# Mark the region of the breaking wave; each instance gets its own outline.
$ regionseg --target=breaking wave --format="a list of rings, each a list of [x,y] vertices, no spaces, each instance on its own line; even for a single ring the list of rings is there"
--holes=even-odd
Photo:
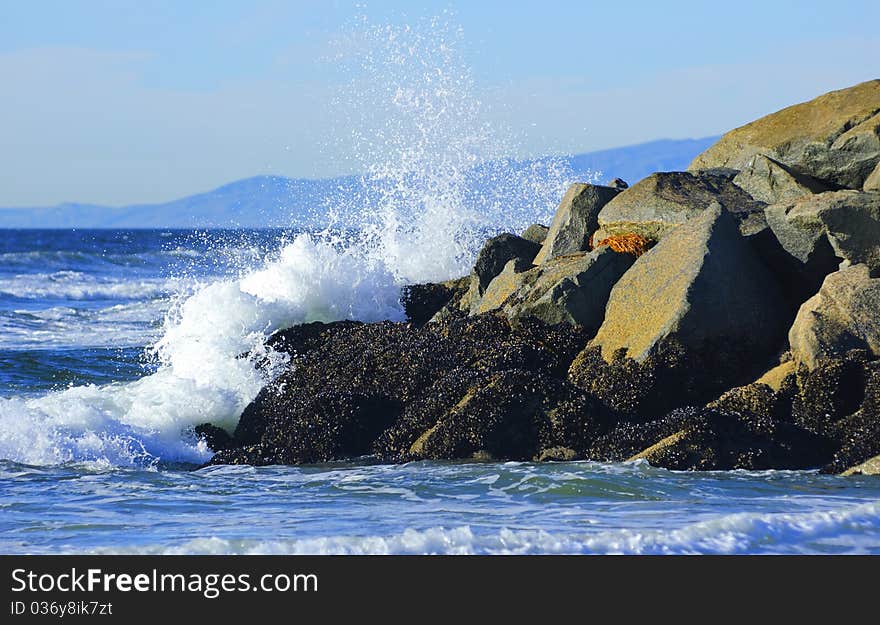
[[[349,89],[340,99],[361,122],[353,151],[364,174],[358,192],[326,198],[327,231],[300,234],[264,259],[235,276],[197,285],[176,278],[108,280],[73,271],[21,275],[0,281],[0,294],[18,298],[145,299],[171,296],[160,337],[149,350],[159,370],[134,382],[74,387],[39,397],[0,399],[0,458],[36,465],[88,462],[143,466],[159,461],[203,462],[212,454],[192,433],[195,425],[206,421],[233,430],[242,411],[285,360],[281,355],[268,353],[263,342],[275,330],[310,321],[403,319],[398,292],[405,283],[449,278],[466,273],[487,231],[518,228],[549,214],[569,180],[568,170],[553,159],[518,167],[497,159],[509,150],[509,139],[488,124],[485,106],[474,95],[473,78],[461,59],[462,34],[449,24],[433,19],[413,28],[358,24],[354,54],[344,59],[352,71]],[[255,361],[266,357],[271,366],[257,369]],[[348,237],[338,234],[342,225],[355,234]]]

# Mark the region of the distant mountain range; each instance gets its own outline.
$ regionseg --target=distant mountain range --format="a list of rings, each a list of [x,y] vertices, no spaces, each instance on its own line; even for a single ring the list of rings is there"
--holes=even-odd
[[[0,228],[162,228],[319,226],[322,202],[341,189],[355,189],[357,177],[345,177],[325,179],[296,179],[277,176],[257,176],[230,183],[210,191],[159,204],[143,204],[117,207],[72,203],[66,203],[51,207],[17,208],[0,208]],[[589,172],[602,172],[602,181],[620,178],[632,183],[656,171],[674,171],[684,169],[694,157],[716,141],[718,136],[699,139],[664,140],[564,157],[576,176],[582,176]],[[535,161],[524,161],[511,164],[515,167],[525,167]]]

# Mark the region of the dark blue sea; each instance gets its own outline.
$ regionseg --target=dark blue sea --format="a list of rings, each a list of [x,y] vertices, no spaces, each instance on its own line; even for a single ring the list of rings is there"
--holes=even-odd
[[[282,356],[266,351],[271,367],[259,368],[239,354],[265,352],[263,340],[276,329],[314,320],[403,318],[397,299],[400,285],[412,279],[435,279],[460,272],[472,260],[450,243],[447,255],[418,255],[423,244],[395,238],[354,250],[345,236],[284,231],[66,230],[0,231],[0,553],[880,553],[880,477],[827,477],[810,471],[678,473],[653,468],[644,463],[419,463],[391,466],[364,461],[305,467],[196,467],[212,454],[193,434],[193,426],[208,421],[233,428],[243,408],[285,361]]]

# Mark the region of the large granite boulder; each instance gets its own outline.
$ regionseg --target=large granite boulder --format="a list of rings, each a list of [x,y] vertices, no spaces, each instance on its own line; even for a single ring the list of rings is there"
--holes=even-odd
[[[757,154],[746,163],[743,169],[732,179],[735,184],[746,191],[755,199],[770,204],[794,200],[802,196],[831,190],[828,184],[804,174],[799,173],[781,163],[761,154]]]
[[[475,312],[480,300],[489,284],[504,268],[509,261],[517,259],[525,263],[532,264],[541,247],[537,243],[509,233],[503,233],[488,240],[478,254],[470,278],[470,287],[459,303],[461,310]]]
[[[573,363],[569,374],[575,383],[592,392],[618,411],[646,416],[661,414],[679,405],[704,402],[738,382],[746,383],[767,366],[767,361],[784,343],[787,313],[776,282],[741,235],[731,214],[716,204],[664,236],[658,245],[638,259],[612,289],[603,323],[596,336]]]
[[[733,182],[734,171],[696,174],[685,172],[655,173],[620,193],[601,210],[598,217],[599,231],[593,238],[597,240],[613,235],[638,234],[650,240],[659,240],[668,232],[707,210],[710,206],[719,205],[735,216],[737,222],[743,222],[751,215],[761,213],[765,204],[757,201]]]
[[[830,254],[846,265],[865,263],[874,275],[880,271],[880,193],[844,190],[800,197],[793,201],[768,206],[765,211],[767,223],[781,246],[790,256],[801,264],[807,278],[814,282],[821,281],[828,272],[828,261]]]
[[[860,189],[880,160],[880,80],[871,80],[846,89],[831,92],[810,101],[789,107],[729,132],[707,150],[696,157],[689,167],[690,172],[719,168],[746,169],[748,163],[756,154],[763,154],[800,172],[845,188]]]
[[[789,332],[789,341],[794,360],[814,369],[822,360],[836,358],[853,349],[863,349],[880,358],[880,278],[871,278],[867,265],[853,265],[831,274],[825,279],[819,292],[803,304]]]
[[[549,324],[566,323],[583,326],[589,334],[595,333],[602,321],[610,292],[613,286],[635,260],[630,254],[618,254],[606,246],[590,252],[584,252],[553,258],[541,265],[522,271],[523,267],[514,260],[490,283],[476,312],[486,312],[499,308],[511,319],[535,318]]]
[[[598,216],[601,209],[620,192],[617,188],[579,183],[575,183],[567,190],[555,214],[548,233],[540,251],[534,260],[535,264],[541,264],[554,257],[588,250],[590,237],[598,227]]]

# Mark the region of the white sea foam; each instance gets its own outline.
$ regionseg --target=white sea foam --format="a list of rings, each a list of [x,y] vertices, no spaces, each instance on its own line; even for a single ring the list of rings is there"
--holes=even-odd
[[[0,294],[25,299],[58,299],[81,300],[104,299],[141,299],[165,296],[183,291],[192,285],[192,279],[175,277],[163,278],[134,278],[126,279],[98,277],[84,272],[66,270],[50,273],[21,274],[0,279]]]
[[[80,308],[68,306],[56,306],[37,310],[21,309],[8,312],[0,316],[0,349],[19,350],[57,348],[103,348],[142,347],[159,339],[162,330],[155,323],[161,321],[171,304],[168,298],[144,299],[98,308]]]
[[[277,365],[284,360],[278,354],[265,354],[264,339],[277,329],[309,321],[402,319],[399,286],[408,282],[449,278],[466,272],[487,229],[519,227],[537,215],[549,215],[567,181],[565,170],[549,162],[541,168],[481,170],[481,179],[493,181],[483,194],[470,192],[476,165],[505,151],[485,121],[484,108],[471,93],[472,79],[455,50],[455,33],[446,25],[427,23],[420,28],[366,27],[363,31],[371,51],[346,98],[359,111],[383,111],[376,119],[364,119],[356,153],[365,171],[362,193],[327,198],[328,220],[342,213],[357,226],[357,239],[344,242],[330,235],[299,235],[256,268],[235,279],[218,280],[177,298],[165,319],[163,335],[152,348],[160,363],[159,371],[132,383],[73,388],[38,398],[0,400],[0,457],[30,464],[49,464],[84,461],[141,465],[156,460],[201,462],[211,454],[192,434],[192,427],[205,421],[233,430],[242,411],[273,374],[274,366],[258,370],[242,353],[267,356]],[[171,281],[105,282],[76,271],[22,276],[0,282],[0,291],[17,297],[150,298],[184,286]]]
[[[487,531],[464,526],[452,528],[407,529],[400,533],[387,536],[333,536],[286,540],[233,540],[215,537],[198,538],[175,546],[157,545],[95,550],[103,553],[204,554],[445,554],[459,555],[482,554],[715,554],[827,552],[858,553],[875,548],[880,526],[880,501],[835,509],[800,513],[738,513],[689,524],[674,529],[648,530],[619,529],[589,533],[555,533],[542,530],[503,529]]]

